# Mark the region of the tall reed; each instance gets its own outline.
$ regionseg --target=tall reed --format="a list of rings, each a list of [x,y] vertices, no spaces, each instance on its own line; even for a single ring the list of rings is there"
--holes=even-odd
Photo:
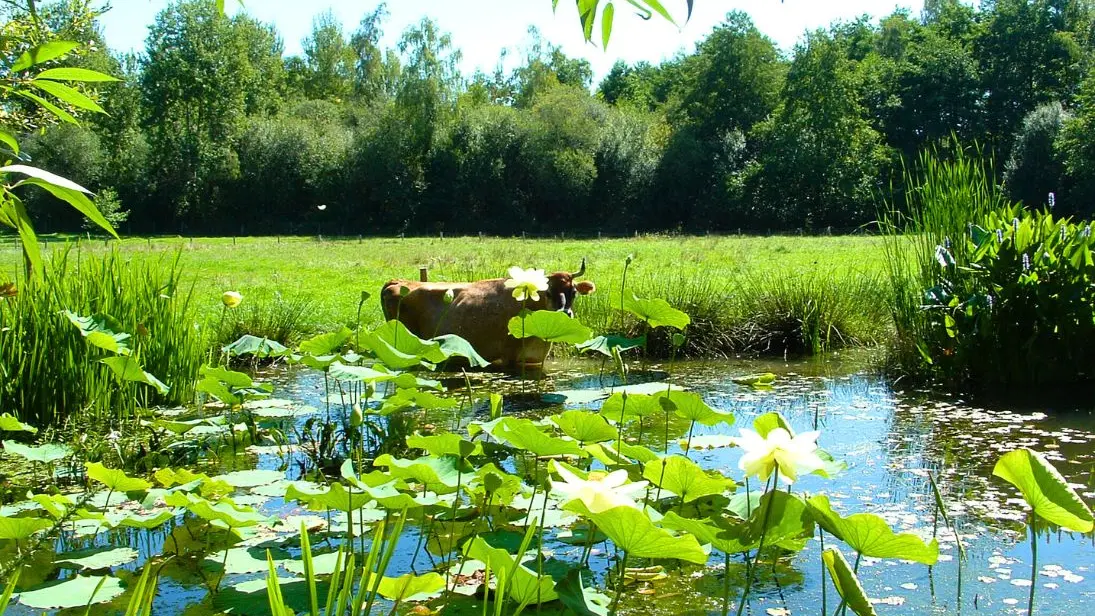
[[[203,357],[204,343],[192,299],[193,285],[184,284],[178,257],[132,262],[115,251],[100,257],[81,253],[79,249],[65,248],[55,252],[41,281],[16,281],[17,294],[0,300],[0,412],[11,413],[23,421],[39,426],[56,426],[73,419],[76,426],[96,425],[101,429],[118,420],[132,416],[138,407],[153,404],[179,404],[192,399],[194,380]],[[121,330],[132,335],[131,344],[139,344],[142,368],[170,386],[169,394],[160,395],[146,385],[120,381],[100,360],[109,354],[89,344],[63,313],[67,310],[82,316],[104,314],[117,321]]]

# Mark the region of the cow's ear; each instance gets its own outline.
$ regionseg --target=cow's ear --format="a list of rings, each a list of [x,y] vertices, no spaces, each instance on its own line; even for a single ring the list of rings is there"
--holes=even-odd
[[[577,292],[582,295],[588,295],[594,293],[596,288],[594,282],[586,280],[576,283],[575,287]]]

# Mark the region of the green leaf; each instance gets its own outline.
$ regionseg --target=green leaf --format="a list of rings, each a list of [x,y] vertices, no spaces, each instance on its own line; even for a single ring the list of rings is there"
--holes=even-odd
[[[593,351],[611,358],[613,349],[617,349],[622,352],[635,348],[641,348],[645,343],[647,337],[630,338],[619,336],[607,335],[609,336],[597,336],[577,345],[576,348],[581,352]]]
[[[816,495],[807,501],[817,523],[828,532],[845,542],[854,550],[864,556],[879,558],[893,558],[913,561],[932,566],[938,561],[939,551],[937,540],[933,539],[927,544],[919,537],[911,533],[895,534],[886,522],[880,517],[874,514],[860,513],[843,518],[831,508],[828,497],[823,495]]]
[[[79,43],[70,41],[50,41],[34,47],[22,53],[10,68],[10,72],[14,72],[21,71],[36,65],[65,56],[73,50],[79,47]]]
[[[276,341],[263,337],[259,337],[247,334],[241,337],[231,344],[222,347],[222,352],[234,356],[251,355],[258,358],[281,357],[290,353],[288,348]]]
[[[877,616],[875,611],[867,598],[864,590],[858,579],[841,552],[834,548],[827,548],[822,555],[823,562],[828,571],[839,594],[853,612],[859,616]]]
[[[231,472],[210,478],[210,481],[215,482],[221,481],[230,486],[236,488],[248,488],[266,485],[285,479],[285,473],[281,471],[254,469]]]
[[[375,498],[363,489],[348,490],[340,483],[334,483],[326,490],[318,493],[305,491],[292,484],[286,489],[285,500],[297,500],[308,504],[312,510],[323,510],[328,509],[346,512],[356,511],[364,507]]]
[[[110,75],[93,70],[83,68],[67,67],[56,68],[48,69],[38,74],[35,79],[47,79],[65,81],[88,82],[113,82],[120,81],[119,79]]]
[[[445,586],[445,578],[433,571],[422,575],[417,575],[410,573],[405,574],[397,578],[387,577],[382,577],[377,588],[377,592],[388,600],[401,602],[408,601],[420,601],[427,600],[437,595]]]
[[[676,25],[675,21],[671,15],[658,0],[640,0],[651,7],[656,12],[672,24]]]
[[[445,433],[436,435],[424,436],[417,434],[406,437],[406,443],[409,448],[426,450],[432,456],[449,455],[459,457],[479,456],[483,454],[482,444],[469,441],[453,433]]]
[[[225,573],[234,575],[251,574],[264,571],[268,568],[267,549],[240,547],[212,554],[205,558],[205,565],[215,567],[219,570],[223,563],[223,569]],[[276,564],[286,565],[288,560],[288,554],[278,550],[280,558],[271,557]]]
[[[740,385],[746,385],[754,387],[766,387],[774,383],[777,377],[774,373],[764,373],[760,374],[756,374],[736,377],[732,378],[733,382]]]
[[[589,519],[621,549],[625,551],[629,557],[678,559],[698,564],[706,564],[708,556],[692,535],[673,536],[663,529],[656,527],[645,513],[629,506],[619,506],[596,514],[590,513],[581,500],[575,499],[564,506],[565,510],[572,511]]]
[[[122,470],[106,468],[102,463],[86,463],[86,470],[88,478],[101,483],[114,492],[135,492],[148,490],[153,485],[144,479],[128,477]]]
[[[6,130],[0,129],[0,142],[7,146],[13,154],[18,155],[20,151],[18,143],[14,136]]]
[[[53,443],[46,444],[39,446],[30,446],[24,445],[15,441],[5,440],[3,442],[4,450],[9,453],[18,455],[29,461],[47,464],[69,457],[73,454],[73,450],[65,445]]]
[[[675,391],[657,393],[654,398],[668,398],[675,406],[675,412],[679,417],[705,425],[712,426],[722,423],[729,426],[735,422],[734,414],[719,412],[707,405],[699,395],[691,392]]]
[[[603,403],[599,413],[605,417],[617,423],[623,423],[624,421],[647,416],[662,411],[654,395],[642,394],[633,394],[620,392],[613,394]]]
[[[670,306],[665,300],[659,298],[651,299],[642,299],[633,295],[624,304],[624,310],[647,322],[650,327],[667,326],[682,330],[691,322],[687,314]]]
[[[388,371],[379,364],[375,364],[372,366],[356,366],[346,365],[336,360],[329,365],[329,376],[337,380],[344,381],[358,381],[372,384],[394,380],[400,375]]]
[[[1005,453],[994,466],[993,475],[1001,478],[1018,488],[1024,499],[1036,515],[1048,522],[1076,532],[1087,533],[1093,530],[1093,516],[1091,510],[1068,484],[1065,479],[1041,454],[1026,448]]]
[[[454,456],[427,456],[409,460],[395,458],[388,454],[383,454],[374,461],[374,466],[387,468],[388,473],[395,478],[407,479],[425,485],[426,489],[442,494],[453,493],[456,489],[457,483],[467,483],[459,469],[459,459]]]
[[[100,549],[87,550],[62,555],[55,559],[55,563],[65,563],[83,570],[95,570],[106,569],[123,565],[137,559],[140,554],[129,546],[106,550]]]
[[[354,333],[347,327],[343,326],[339,330],[315,336],[301,343],[299,347],[300,352],[316,356],[334,354],[340,351],[350,339]]]
[[[37,275],[41,275],[42,269],[42,259],[37,237],[23,203],[14,195],[9,193],[7,200],[0,200],[0,211],[6,219],[7,223],[14,227],[19,235],[26,260],[30,263],[33,270]]]
[[[534,425],[530,420],[507,417],[501,420],[495,427],[492,433],[494,437],[509,444],[513,447],[527,451],[539,457],[563,455],[571,455],[579,457],[587,457],[588,453],[581,449],[576,442],[566,440],[546,434]]]
[[[607,50],[609,43],[612,30],[614,15],[614,6],[610,1],[604,8],[602,14],[602,40],[603,48]]]
[[[431,339],[440,343],[440,349],[446,358],[452,357],[456,356],[466,358],[471,366],[477,368],[487,367],[491,365],[487,360],[477,353],[472,345],[466,339],[454,334],[444,334]]]
[[[166,395],[170,388],[156,377],[143,369],[134,357],[126,355],[121,355],[102,359],[100,362],[107,365],[115,374],[118,378],[124,381],[142,383],[153,387],[161,394]]]
[[[73,88],[64,84],[46,79],[37,79],[30,81],[30,85],[52,95],[58,99],[75,107],[99,113],[105,113],[101,106],[92,99],[84,94]]]
[[[0,432],[29,432],[33,434],[38,434],[38,429],[33,426],[29,426],[5,412],[0,417]]]
[[[584,444],[597,443],[616,440],[619,435],[617,429],[608,423],[604,417],[587,411],[572,410],[551,417],[551,421],[556,424],[563,433],[571,438]]]
[[[800,497],[779,490],[766,493],[755,501],[747,519],[718,517],[701,520],[684,518],[673,512],[667,513],[662,522],[663,526],[691,533],[704,543],[709,543],[721,551],[732,554],[740,553],[759,548],[762,536],[766,545],[775,545],[786,541],[812,536],[814,528],[814,523],[806,502]]]
[[[28,90],[20,90],[14,90],[16,94],[34,102],[48,111],[62,121],[68,123],[79,126],[79,122],[69,113],[48,100]]]
[[[556,590],[562,603],[578,616],[608,616],[612,598],[591,588],[585,588],[581,578],[581,571],[577,569],[570,569],[567,574],[556,586]]]
[[[687,458],[677,455],[673,455],[661,459],[660,463],[656,462],[646,464],[642,476],[652,483],[681,497],[683,502],[687,503],[703,497],[722,493],[734,487],[734,482],[721,476],[710,475],[699,466]]]
[[[121,355],[128,355],[130,351],[127,342],[132,336],[121,331],[122,327],[120,323],[108,315],[102,314],[95,314],[86,317],[78,315],[65,309],[62,314],[75,326],[79,329],[82,336],[86,338],[88,343],[99,348]]]
[[[0,540],[23,540],[41,531],[53,526],[53,522],[47,519],[41,518],[17,517],[19,518],[5,517],[0,517]]]
[[[564,312],[558,311],[539,310],[528,313],[522,322],[521,316],[511,318],[508,324],[508,328],[510,335],[517,339],[535,337],[548,342],[554,342],[578,344],[589,340],[592,334],[591,330]]]
[[[230,528],[239,528],[271,523],[272,519],[261,514],[252,508],[238,506],[229,499],[225,498],[214,503],[204,498],[183,492],[174,492],[167,495],[164,500],[167,505],[175,507],[184,507],[195,515],[209,522],[219,522]]]
[[[78,184],[59,176],[37,168],[24,165],[11,165],[0,168],[0,173],[19,173],[30,176],[15,185],[31,184],[36,185],[48,191],[58,198],[70,204],[87,218],[117,238],[117,234],[113,228],[87,196],[91,192]]]
[[[548,575],[541,577],[522,564],[518,564],[518,559],[502,548],[492,547],[482,536],[478,536],[472,541],[464,544],[463,551],[466,556],[487,564],[496,577],[506,579],[505,591],[509,597],[520,603],[533,604],[539,600],[543,602],[551,601],[558,597],[554,587],[553,579]]]
[[[66,581],[19,594],[19,602],[27,607],[42,610],[81,608],[89,604],[98,604],[108,602],[120,596],[124,591],[121,581],[117,578],[106,576],[82,576],[78,575]]]

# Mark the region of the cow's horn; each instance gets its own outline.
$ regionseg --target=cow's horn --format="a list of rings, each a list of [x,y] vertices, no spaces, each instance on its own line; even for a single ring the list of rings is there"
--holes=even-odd
[[[572,274],[572,278],[577,278],[583,276],[586,268],[586,260],[587,259],[583,258],[579,270],[575,273]]]

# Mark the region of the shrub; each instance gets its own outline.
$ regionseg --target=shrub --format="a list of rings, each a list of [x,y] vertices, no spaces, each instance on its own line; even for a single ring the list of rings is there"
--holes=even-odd
[[[1060,191],[1063,186],[1064,164],[1061,156],[1054,148],[1054,144],[1070,115],[1058,101],[1039,106],[1026,116],[1017,135],[1004,171],[1004,183],[1010,198],[1034,208],[1045,203],[1049,192]],[[1062,195],[1058,193],[1058,200],[1066,204],[1069,199],[1061,199]]]

